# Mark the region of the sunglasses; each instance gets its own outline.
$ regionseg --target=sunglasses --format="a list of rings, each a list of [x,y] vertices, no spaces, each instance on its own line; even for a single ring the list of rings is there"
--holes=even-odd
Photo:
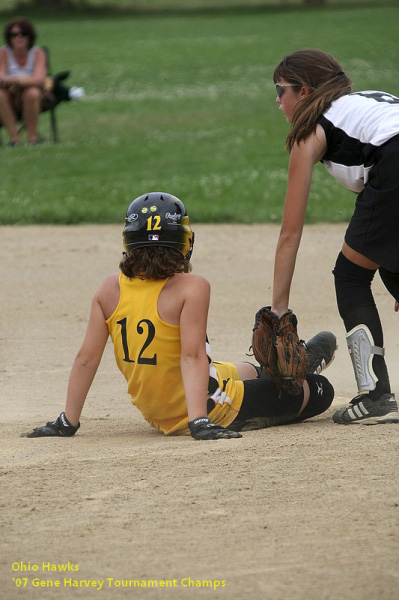
[[[28,37],[28,35],[27,33],[19,32],[14,32],[10,33],[10,38],[15,38],[20,36],[21,37]]]
[[[298,84],[291,84],[287,83],[281,84],[278,83],[275,85],[278,98],[281,99],[283,96],[285,92],[285,87],[299,87]]]

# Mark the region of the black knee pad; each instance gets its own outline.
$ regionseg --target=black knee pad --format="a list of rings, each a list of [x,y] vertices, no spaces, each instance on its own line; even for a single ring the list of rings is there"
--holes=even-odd
[[[296,420],[303,420],[323,413],[329,408],[334,398],[334,388],[327,378],[322,375],[313,374],[306,376],[310,391],[310,396],[307,404],[304,410],[298,416]]]
[[[338,308],[341,317],[344,319],[346,314],[356,308],[363,306],[375,306],[374,299],[371,290],[371,284],[375,274],[375,270],[366,269],[357,265],[349,260],[340,252],[337,259],[333,272],[335,280],[335,285]]]
[[[393,296],[395,300],[399,302],[399,273],[395,273],[388,271],[384,268],[380,266],[379,271],[380,277],[389,293]]]

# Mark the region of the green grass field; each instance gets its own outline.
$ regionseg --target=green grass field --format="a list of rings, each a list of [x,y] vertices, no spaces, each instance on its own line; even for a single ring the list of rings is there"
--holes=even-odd
[[[96,15],[74,14],[33,17],[40,35],[38,41],[51,49],[53,71],[71,69],[70,84],[84,86],[86,99],[60,105],[57,112],[60,130],[60,143],[14,149],[5,147],[6,135],[2,130],[0,209],[0,223],[37,223],[121,222],[127,204],[136,196],[147,191],[164,190],[181,197],[188,204],[193,222],[280,222],[284,198],[288,157],[284,147],[288,126],[276,105],[272,74],[275,65],[284,54],[301,47],[318,47],[334,54],[354,81],[354,89],[383,89],[399,95],[399,54],[397,38],[399,27],[399,5],[332,7],[321,9],[266,10],[184,15]],[[354,195],[340,187],[320,166],[316,166],[307,218],[308,222],[347,220],[353,209]],[[48,137],[48,115],[41,116],[40,132]],[[2,14],[2,24],[11,16]]]

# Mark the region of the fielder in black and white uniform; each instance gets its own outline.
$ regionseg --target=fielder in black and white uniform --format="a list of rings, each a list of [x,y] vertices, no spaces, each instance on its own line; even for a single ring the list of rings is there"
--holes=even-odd
[[[395,397],[391,390],[384,354],[382,327],[371,289],[372,280],[377,269],[385,286],[395,300],[395,312],[399,311],[399,97],[380,91],[353,92],[350,80],[334,57],[320,50],[304,49],[285,56],[275,69],[274,77],[277,93],[277,104],[292,127],[286,141],[290,156],[287,191],[282,226],[276,250],[272,310],[279,317],[288,309],[290,288],[302,232],[314,165],[320,160],[332,176],[357,195],[354,213],[350,221],[334,270],[337,304],[347,332],[348,349],[352,360],[358,392],[347,408],[336,411],[332,419],[338,424],[365,423],[399,423],[399,413]]]
[[[329,109],[318,119],[326,135],[327,148],[322,160],[329,173],[351,191],[359,193],[354,214],[350,222],[345,238],[347,244],[376,263],[395,273],[399,272],[399,237],[398,233],[399,211],[398,157],[399,143],[399,98],[387,93],[376,91],[364,91],[346,95],[334,101]]]

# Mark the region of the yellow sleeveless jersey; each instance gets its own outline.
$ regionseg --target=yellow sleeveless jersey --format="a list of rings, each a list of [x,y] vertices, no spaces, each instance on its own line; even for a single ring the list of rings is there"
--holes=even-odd
[[[114,351],[117,365],[128,383],[128,391],[134,404],[153,427],[166,434],[188,434],[188,416],[180,363],[181,353],[180,326],[168,324],[159,317],[157,306],[159,296],[168,279],[155,281],[128,278],[121,273],[119,278],[120,296],[117,308],[106,322],[114,345]],[[210,363],[210,381],[208,397],[209,416],[214,423],[227,427],[236,417],[241,406],[243,395],[243,382],[239,380],[237,369],[232,363]]]

